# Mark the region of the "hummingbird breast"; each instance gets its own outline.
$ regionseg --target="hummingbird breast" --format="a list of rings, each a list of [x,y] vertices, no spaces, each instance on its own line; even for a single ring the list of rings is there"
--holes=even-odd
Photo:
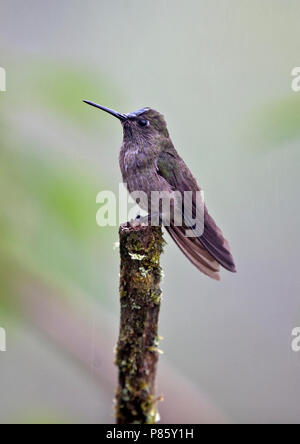
[[[170,185],[158,174],[157,161],[157,154],[150,149],[147,150],[134,147],[129,148],[123,145],[121,149],[119,161],[122,174],[123,181],[126,185],[129,192],[131,193],[141,191],[147,194],[148,200],[151,198],[151,191],[172,191]]]

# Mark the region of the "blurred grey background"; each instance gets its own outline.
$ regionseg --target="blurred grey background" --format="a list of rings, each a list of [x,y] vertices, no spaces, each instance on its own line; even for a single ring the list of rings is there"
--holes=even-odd
[[[0,292],[0,324],[7,332],[7,352],[0,354],[0,422],[113,423],[113,401],[116,373],[113,363],[113,349],[118,333],[118,251],[112,248],[118,237],[116,228],[98,228],[95,221],[97,192],[107,189],[117,191],[121,177],[118,164],[118,151],[122,138],[120,123],[81,104],[81,99],[90,99],[125,113],[149,105],[165,114],[174,144],[204,189],[208,208],[230,241],[238,270],[236,276],[223,271],[221,283],[217,283],[200,274],[180,253],[165,233],[168,243],[163,258],[164,278],[160,333],[164,338],[158,374],[158,393],[164,394],[165,400],[160,405],[161,423],[192,422],[300,422],[300,355],[291,351],[291,330],[300,323],[298,256],[300,212],[298,202],[300,122],[300,94],[291,90],[291,69],[300,65],[299,1],[293,0],[199,0],[155,0],[148,2],[133,0],[51,0],[2,0],[0,7],[0,64],[7,72],[7,93],[0,93]]]

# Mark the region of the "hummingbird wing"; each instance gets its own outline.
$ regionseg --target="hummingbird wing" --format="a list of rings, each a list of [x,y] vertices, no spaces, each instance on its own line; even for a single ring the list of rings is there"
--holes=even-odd
[[[202,236],[192,237],[186,237],[185,232],[187,228],[192,229],[195,225],[195,220],[189,224],[178,227],[171,224],[170,227],[166,227],[171,236],[183,252],[196,267],[214,279],[218,279],[219,264],[229,271],[236,271],[233,259],[230,250],[229,244],[224,237],[222,232],[208,212],[206,206],[204,206],[204,230]],[[169,145],[160,154],[157,161],[158,174],[166,180],[173,190],[179,191],[183,194],[186,191],[198,192],[201,190],[189,169],[180,157],[173,146]],[[193,215],[197,215],[195,194],[193,193],[192,203],[193,209]],[[183,217],[186,223],[187,216],[183,204],[182,211]],[[202,220],[198,220],[199,227]]]

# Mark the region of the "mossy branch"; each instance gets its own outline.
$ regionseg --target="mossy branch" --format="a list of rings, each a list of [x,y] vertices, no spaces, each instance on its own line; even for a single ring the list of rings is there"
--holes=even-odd
[[[163,250],[164,243],[161,227],[155,227],[142,225],[132,226],[128,223],[120,226],[119,234],[120,240],[121,271],[120,276],[120,294],[121,310],[120,331],[116,354],[116,364],[119,370],[119,383],[116,395],[116,424],[152,424],[156,422],[157,414],[155,392],[155,380],[159,349],[158,348],[158,323],[160,307],[161,293],[160,285],[161,277],[160,256]]]

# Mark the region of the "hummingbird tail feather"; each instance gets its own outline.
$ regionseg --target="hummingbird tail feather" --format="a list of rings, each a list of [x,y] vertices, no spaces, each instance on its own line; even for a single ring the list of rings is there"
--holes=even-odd
[[[228,241],[224,237],[222,232],[208,212],[206,206],[204,206],[204,230],[202,235],[195,238],[200,242],[202,247],[210,257],[216,261],[223,267],[229,271],[236,272],[234,261],[230,251],[230,247]],[[188,228],[194,232],[196,237],[194,225],[189,218]],[[182,214],[185,219],[187,218],[185,208],[183,208]],[[196,226],[200,226],[201,220],[201,215],[197,221]],[[193,208],[194,214],[198,215],[197,214],[194,201],[193,204]]]
[[[185,232],[185,228],[177,226],[171,223],[171,225],[165,227],[168,232],[177,245],[183,253],[197,269],[213,279],[220,280],[220,276],[219,273],[220,267],[218,263],[203,247],[199,241],[197,237],[186,237]]]
[[[216,224],[213,218],[209,214],[205,206],[204,233],[199,239],[203,246],[218,263],[227,270],[232,272],[236,272],[235,264],[231,253],[229,244],[227,240],[225,239],[221,230]]]

